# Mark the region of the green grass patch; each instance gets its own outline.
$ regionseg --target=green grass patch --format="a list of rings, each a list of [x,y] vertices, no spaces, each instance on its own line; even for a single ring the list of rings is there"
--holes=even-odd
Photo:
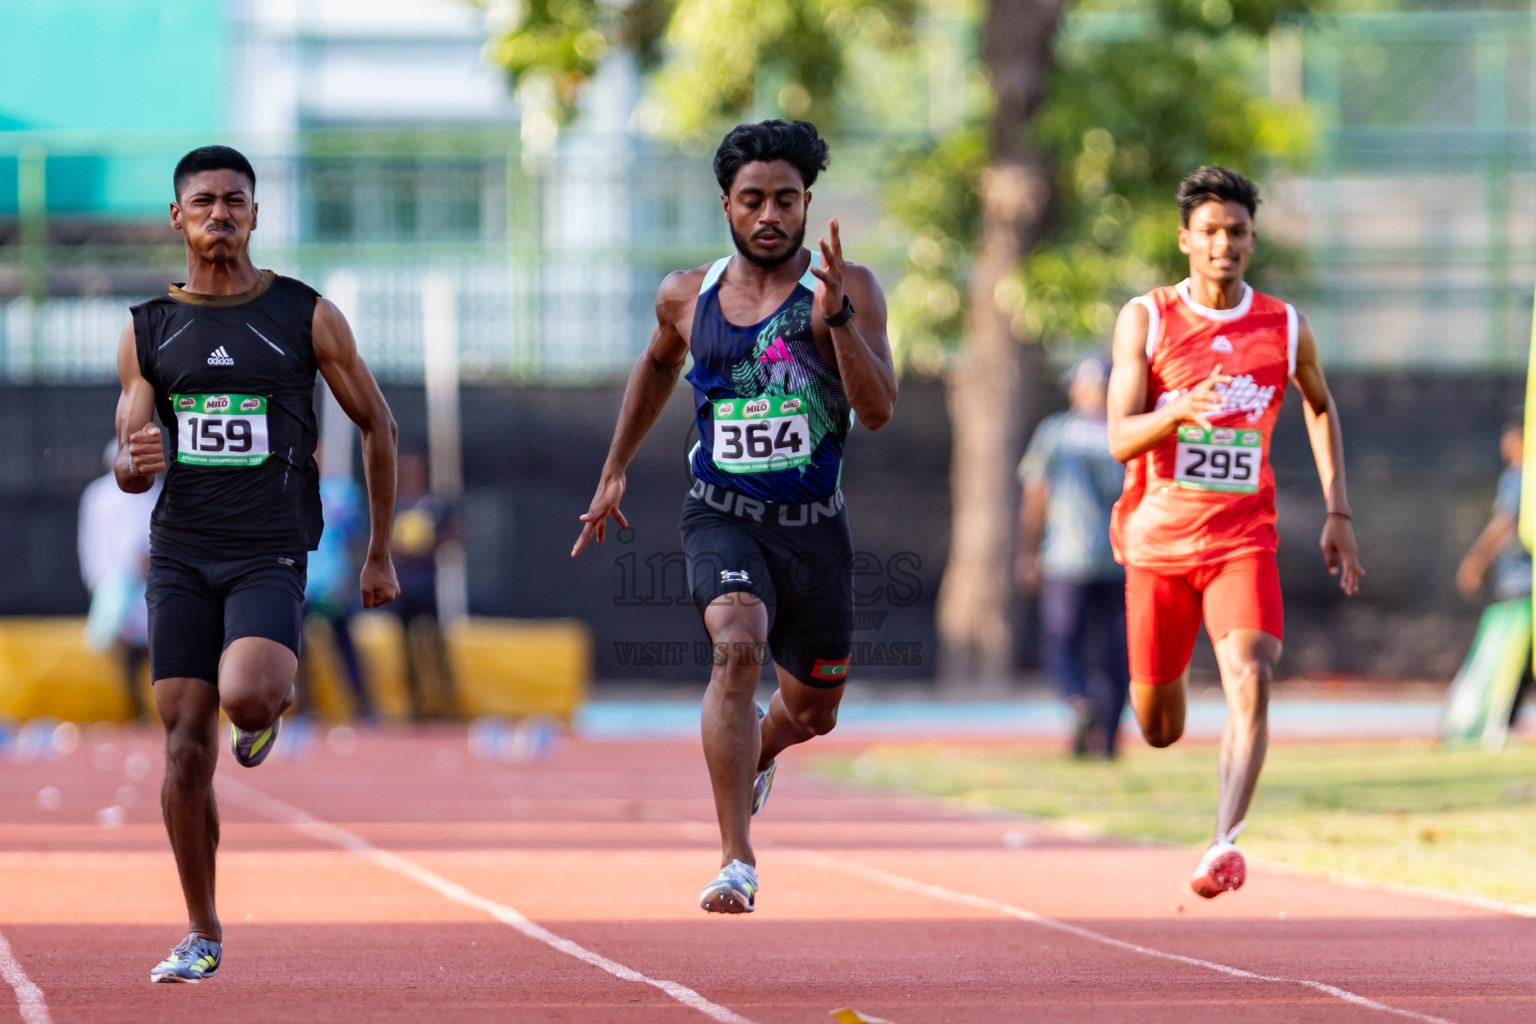
[[[1419,740],[1398,743],[1278,745],[1272,748],[1240,843],[1247,853],[1309,870],[1536,905],[1536,746],[1516,747],[1499,754],[1439,748]],[[1030,816],[1083,822],[1109,833],[1203,846],[1213,833],[1217,791],[1215,746],[1183,744],[1163,751],[1134,746],[1117,762],[1078,762],[1032,748],[927,745],[876,745],[855,758],[817,758],[812,766],[825,774],[884,787],[969,800]]]

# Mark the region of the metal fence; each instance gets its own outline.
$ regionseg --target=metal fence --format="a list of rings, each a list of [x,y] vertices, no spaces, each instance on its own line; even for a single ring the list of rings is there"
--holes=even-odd
[[[464,376],[471,379],[566,382],[613,378],[626,370],[650,333],[654,291],[664,273],[729,252],[707,154],[680,152],[633,135],[567,134],[548,158],[526,157],[510,129],[466,131],[310,131],[288,139],[236,139],[258,166],[262,218],[255,245],[258,262],[324,287],[340,271],[356,286],[355,326],[365,355],[383,379],[419,380],[423,334],[421,293],[427,275],[445,271],[454,284]],[[1287,285],[1311,316],[1330,366],[1506,370],[1523,364],[1536,276],[1536,189],[1533,184],[1531,17],[1523,13],[1472,12],[1341,16],[1285,26],[1272,37],[1268,73],[1273,93],[1308,98],[1319,122],[1317,160],[1307,172],[1267,187],[1266,231],[1289,239],[1304,253],[1306,273]],[[178,239],[164,223],[169,171],[177,155],[206,140],[169,135],[89,137],[0,131],[0,375],[12,382],[87,382],[112,378],[114,346],[130,304],[162,289],[184,266]],[[890,140],[867,138],[839,145],[831,170],[818,185],[813,230],[833,211],[842,219],[850,255],[894,281],[907,239],[880,214],[879,173]]]
[[[1278,90],[1303,87],[1323,126],[1318,162],[1305,179],[1291,183],[1281,204],[1309,257],[1308,307],[1331,362],[1379,368],[1509,369],[1524,365],[1536,276],[1536,209],[1532,188],[1532,14],[1485,12],[1404,13],[1318,19],[1292,38],[1301,45],[1272,47],[1271,78]]]
[[[464,374],[468,379],[574,381],[610,378],[627,370],[651,333],[655,290],[667,271],[712,260],[731,251],[707,154],[681,153],[633,136],[569,135],[548,159],[524,161],[514,131],[501,132],[317,133],[282,147],[261,139],[239,140],[257,167],[260,216],[252,247],[258,264],[303,278],[321,289],[342,273],[357,296],[351,315],[364,355],[382,379],[419,379],[423,355],[422,290],[429,277],[453,282]],[[0,132],[0,167],[9,152],[21,166],[20,212],[11,245],[0,248],[0,292],[18,296],[0,300],[0,374],[10,381],[79,382],[107,379],[114,373],[114,350],[128,307],[185,275],[180,238],[166,226],[164,209],[128,218],[83,217],[71,209],[75,199],[46,188],[54,161],[96,160],[96,179],[137,174],[141,163],[158,162],[169,199],[169,168],[201,139],[72,138]],[[893,274],[899,266],[898,240],[881,227],[871,146],[857,143],[841,149],[812,206],[818,217],[840,216],[851,257]]]

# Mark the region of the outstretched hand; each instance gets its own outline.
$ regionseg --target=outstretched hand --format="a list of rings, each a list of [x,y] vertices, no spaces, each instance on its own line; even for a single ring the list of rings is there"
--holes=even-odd
[[[841,245],[839,224],[835,217],[829,223],[830,243],[824,238],[818,240],[822,258],[820,267],[813,262],[810,269],[819,282],[815,292],[815,302],[818,310],[823,317],[831,317],[841,312],[843,306],[846,266]]]
[[[607,518],[612,517],[622,529],[629,529],[629,524],[619,508],[626,486],[625,478],[621,475],[616,477],[604,477],[600,482],[587,512],[579,517],[584,526],[571,551],[571,557],[576,557],[594,537],[599,544],[605,539]]]
[[[1340,515],[1330,515],[1326,518],[1321,538],[1320,547],[1331,574],[1338,575],[1340,587],[1346,595],[1352,596],[1357,593],[1360,579],[1366,574],[1359,561],[1358,549],[1350,520]]]

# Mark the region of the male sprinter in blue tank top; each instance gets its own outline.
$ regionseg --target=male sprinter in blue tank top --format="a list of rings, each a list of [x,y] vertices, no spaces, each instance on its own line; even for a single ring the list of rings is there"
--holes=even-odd
[[[849,666],[852,628],[851,541],[839,482],[843,445],[853,417],[872,430],[890,420],[898,393],[887,336],[885,298],[870,270],[844,261],[836,219],[814,253],[803,248],[811,186],[828,161],[828,146],[810,123],[772,120],[736,127],[723,139],[713,162],[736,255],[667,276],[657,292],[655,331],[630,376],[606,464],[571,555],[604,536],[607,518],[628,527],[621,510],[627,467],[674,390],[689,353],[699,442],[689,457],[694,484],[685,500],[681,525],[691,590],[714,647],[714,665],[703,705],[702,733],[723,844],[722,871],[700,896],[702,909],[716,913],[752,912],[758,885],[748,825],[767,799],[778,752],[833,729]],[[771,651],[780,685],[766,709],[753,705],[765,651]]]

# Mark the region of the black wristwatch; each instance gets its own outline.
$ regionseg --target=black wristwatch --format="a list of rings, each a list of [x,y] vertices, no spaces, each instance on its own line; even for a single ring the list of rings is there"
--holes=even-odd
[[[849,298],[845,293],[841,310],[835,315],[828,317],[824,317],[824,321],[828,327],[835,328],[845,324],[855,316],[855,310]]]

